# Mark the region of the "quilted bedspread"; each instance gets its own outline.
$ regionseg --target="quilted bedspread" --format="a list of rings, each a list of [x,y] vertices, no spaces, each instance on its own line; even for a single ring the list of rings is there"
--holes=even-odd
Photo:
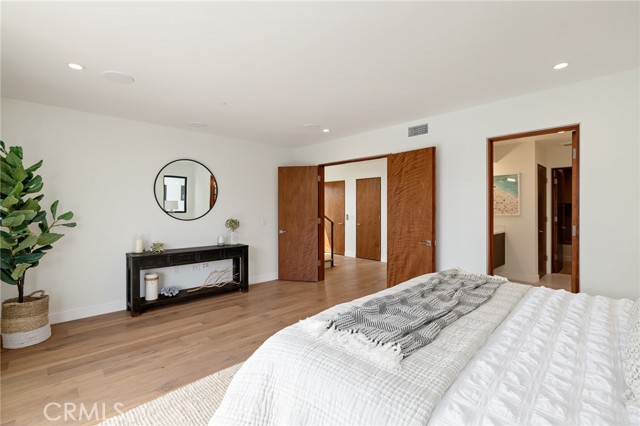
[[[472,357],[528,290],[529,286],[507,283],[499,287],[489,301],[444,329],[433,342],[402,361],[400,367],[384,368],[308,333],[298,324],[285,328],[266,341],[244,364],[232,381],[221,405],[209,423],[213,425],[263,425],[272,424],[303,425],[425,425],[442,396]],[[393,293],[425,280],[423,276],[367,297],[334,307],[313,317],[320,320],[327,320],[351,307],[360,305],[370,298]]]
[[[628,318],[633,301],[617,300],[542,288],[532,288],[519,304],[468,364],[434,411],[429,421],[429,425],[463,425],[498,424],[521,425],[619,425],[640,424],[637,408],[625,407],[623,396],[625,390],[622,355],[625,344]]]

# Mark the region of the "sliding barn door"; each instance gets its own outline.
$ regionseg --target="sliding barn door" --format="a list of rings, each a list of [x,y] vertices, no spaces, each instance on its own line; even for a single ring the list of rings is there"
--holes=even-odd
[[[280,280],[303,281],[319,281],[319,246],[318,241],[319,231],[322,227],[318,220],[319,216],[318,179],[319,173],[317,165],[310,167],[279,167],[278,174],[278,266]]]
[[[435,214],[436,210],[435,163],[435,147],[388,155],[388,244],[387,285],[390,287],[414,277],[435,271]]]

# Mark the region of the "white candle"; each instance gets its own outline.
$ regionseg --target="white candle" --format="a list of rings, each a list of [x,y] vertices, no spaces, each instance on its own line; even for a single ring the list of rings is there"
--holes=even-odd
[[[144,250],[144,246],[142,237],[140,237],[136,239],[135,248],[135,253],[142,253]]]

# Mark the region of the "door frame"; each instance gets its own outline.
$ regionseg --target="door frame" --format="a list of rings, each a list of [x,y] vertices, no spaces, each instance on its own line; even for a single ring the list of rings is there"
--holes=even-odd
[[[493,165],[494,153],[494,143],[507,140],[564,132],[572,132],[572,151],[573,155],[572,164],[572,227],[575,227],[575,234],[572,238],[572,260],[571,293],[579,293],[579,239],[580,235],[579,216],[579,167],[580,151],[579,147],[580,137],[580,123],[558,127],[526,132],[493,137],[487,138],[487,238],[487,273],[493,276],[493,231],[494,225],[493,200],[493,179],[494,169]]]

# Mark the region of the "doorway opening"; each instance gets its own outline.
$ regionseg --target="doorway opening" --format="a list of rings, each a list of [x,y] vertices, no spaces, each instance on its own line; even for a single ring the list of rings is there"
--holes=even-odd
[[[345,258],[355,258],[386,262],[387,254],[387,156],[382,158],[348,162],[340,164],[324,166],[324,253],[325,267],[341,267]]]
[[[513,281],[564,289],[576,293],[579,289],[579,125],[570,125],[556,128],[497,137],[488,139],[488,231],[488,273],[502,275]]]

